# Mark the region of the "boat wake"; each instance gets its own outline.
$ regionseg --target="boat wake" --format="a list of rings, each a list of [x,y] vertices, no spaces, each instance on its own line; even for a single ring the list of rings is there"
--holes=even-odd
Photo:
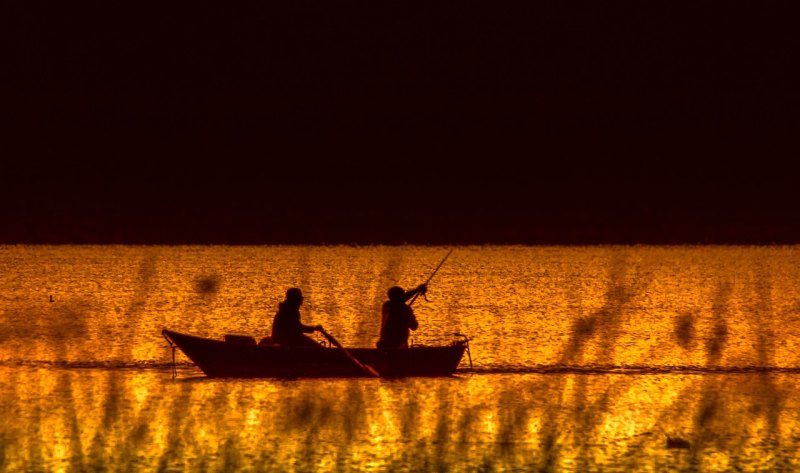
[[[42,368],[65,369],[98,369],[115,370],[120,369],[133,370],[156,369],[154,370],[172,369],[173,365],[171,361],[167,362],[157,361],[101,361],[95,360],[75,361],[53,360],[1,360],[0,367],[19,367]],[[173,364],[177,368],[195,368],[191,362],[184,361]]]
[[[457,369],[456,374],[588,374],[652,375],[675,374],[728,374],[751,373],[779,373],[800,374],[800,367],[762,366],[726,366],[712,367],[688,365],[660,366],[640,365],[538,365],[534,366],[482,366],[471,368],[462,366]]]
[[[688,365],[661,366],[641,365],[550,365],[518,366],[500,365],[476,366],[472,368],[462,365],[456,370],[455,375],[478,374],[612,374],[625,375],[702,374],[776,373],[800,374],[800,367],[764,366],[726,366],[712,367]],[[92,360],[72,361],[60,360],[0,360],[0,367],[18,367],[64,369],[140,370],[171,370],[173,365],[172,361],[124,361]],[[174,366],[179,369],[196,369],[195,365],[188,361],[178,361]]]

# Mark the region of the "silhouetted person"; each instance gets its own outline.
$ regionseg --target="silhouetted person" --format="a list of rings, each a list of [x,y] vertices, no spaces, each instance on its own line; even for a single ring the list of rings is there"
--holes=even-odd
[[[418,323],[411,307],[405,303],[416,294],[425,294],[427,289],[427,285],[423,284],[407,292],[400,287],[396,286],[390,288],[387,293],[389,298],[382,306],[382,316],[380,338],[377,344],[377,348],[407,348],[410,331],[418,329]]]
[[[321,325],[311,326],[305,325],[301,323],[299,309],[303,302],[303,296],[300,288],[289,288],[286,293],[286,299],[279,304],[279,308],[274,318],[272,328],[272,342],[278,344],[286,346],[321,348],[321,345],[304,334],[314,332],[322,329]]]

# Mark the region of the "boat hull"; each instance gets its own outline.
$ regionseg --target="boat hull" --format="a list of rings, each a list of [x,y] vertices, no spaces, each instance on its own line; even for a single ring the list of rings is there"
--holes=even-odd
[[[267,377],[284,378],[316,377],[360,377],[369,375],[339,348],[301,348],[251,344],[210,339],[176,332],[164,329],[162,334],[176,346],[199,368],[209,377],[259,378]],[[373,368],[383,377],[440,376],[449,376],[453,374],[461,361],[465,348],[465,343],[455,342],[451,345],[430,347],[420,346],[403,349],[354,348],[346,350],[362,363]]]

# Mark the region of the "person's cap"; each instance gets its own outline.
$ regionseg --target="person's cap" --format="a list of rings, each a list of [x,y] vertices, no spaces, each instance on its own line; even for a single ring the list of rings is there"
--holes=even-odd
[[[303,297],[301,289],[297,288],[289,288],[286,292],[286,299],[289,300],[293,300],[297,301],[303,299]]]
[[[394,286],[390,288],[389,288],[387,292],[388,296],[390,300],[395,300],[401,298],[405,295],[405,292],[403,288],[398,286]]]

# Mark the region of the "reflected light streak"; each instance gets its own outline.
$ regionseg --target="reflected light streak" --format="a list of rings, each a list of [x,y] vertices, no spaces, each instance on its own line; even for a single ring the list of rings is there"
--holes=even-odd
[[[178,380],[171,380],[168,349],[158,333],[164,325],[214,339],[231,332],[264,336],[285,288],[302,282],[312,303],[302,317],[334,328],[345,345],[374,344],[374,313],[385,293],[376,276],[410,286],[426,277],[442,248],[134,248],[0,248],[0,324],[0,457],[0,471],[69,471],[99,469],[266,471],[283,469],[337,471],[469,470],[481,465],[498,470],[594,470],[622,468],[722,471],[734,469],[789,470],[799,468],[800,397],[796,370],[746,371],[761,366],[790,368],[798,366],[800,252],[796,247],[753,249],[643,247],[579,248],[459,248],[432,285],[429,301],[414,306],[422,327],[414,336],[418,344],[442,343],[453,330],[469,334],[477,374],[460,371],[456,378],[389,380],[207,380],[196,369],[180,364]],[[197,290],[196,277],[215,274],[213,290]],[[691,449],[667,449],[667,437],[682,438]],[[45,287],[56,294],[56,303],[32,296]],[[640,367],[638,374],[623,374],[620,367]],[[58,258],[58,266],[41,264]]]

